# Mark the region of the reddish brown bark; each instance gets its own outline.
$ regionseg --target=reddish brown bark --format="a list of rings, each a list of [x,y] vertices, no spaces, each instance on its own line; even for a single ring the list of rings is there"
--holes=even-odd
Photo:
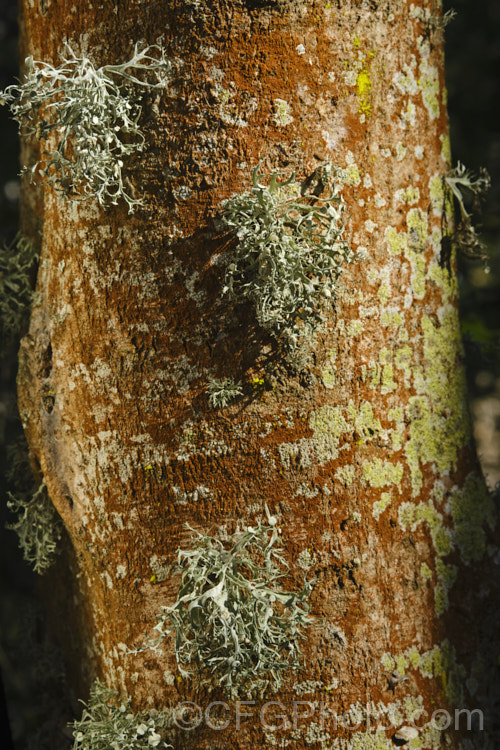
[[[130,656],[124,651],[150,633],[161,606],[174,602],[176,579],[150,581],[159,564],[167,567],[190,542],[186,522],[208,533],[261,517],[265,503],[277,514],[290,563],[306,548],[316,556],[313,610],[323,624],[308,632],[305,673],[291,676],[279,698],[291,717],[293,700],[323,700],[338,714],[368,703],[397,703],[405,724],[404,699],[423,702],[419,747],[459,747],[452,731],[444,739],[426,725],[434,709],[478,704],[482,691],[470,682],[488,666],[484,652],[492,627],[488,617],[477,623],[478,602],[488,595],[486,533],[493,513],[478,477],[465,406],[454,267],[443,252],[443,235],[452,220],[445,215],[441,177],[449,170],[442,34],[429,8],[389,0],[376,3],[206,4],[195,10],[180,3],[24,3],[23,47],[33,58],[57,63],[65,40],[100,65],[128,59],[134,42],[161,43],[176,62],[179,78],[160,96],[147,95],[143,121],[148,148],[131,179],[146,206],[130,217],[124,204],[104,211],[92,202],[71,203],[41,184],[24,186],[24,229],[41,242],[40,304],[34,308],[29,334],[22,343],[19,380],[20,408],[31,449],[69,534],[65,551],[50,579],[61,638],[65,641],[80,692],[94,675],[134,696],[135,707],[171,707],[188,698],[208,705],[208,695],[169,677],[177,674],[173,650]],[[277,365],[271,340],[258,330],[249,307],[232,305],[220,297],[226,237],[214,227],[223,199],[250,187],[251,169],[261,160],[263,173],[296,171],[303,178],[328,159],[345,170],[346,236],[353,248],[366,247],[368,258],[344,270],[338,298],[317,338],[312,366],[298,373]],[[247,720],[218,734],[206,727],[173,736],[177,747],[247,747],[272,743],[257,720]],[[322,746],[342,747],[346,737],[358,748],[389,747],[390,730],[375,741],[364,724],[354,732],[327,719]],[[221,411],[209,407],[206,389],[209,378],[233,376],[244,383],[245,396]],[[302,749],[313,743],[317,716],[303,721],[295,738],[285,730],[274,736]],[[399,666],[409,679],[390,689],[386,674]],[[200,484],[210,489],[210,497],[193,496]],[[300,571],[294,566],[289,585],[299,585]],[[296,684],[314,682],[312,694]]]

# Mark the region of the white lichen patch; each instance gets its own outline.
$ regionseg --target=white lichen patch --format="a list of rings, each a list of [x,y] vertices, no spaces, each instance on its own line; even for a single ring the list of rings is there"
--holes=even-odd
[[[407,186],[409,187],[398,189],[395,194],[396,201],[404,203],[408,205],[413,205],[419,202],[420,198],[420,191],[418,187],[411,185]]]
[[[433,120],[440,116],[440,96],[439,73],[437,67],[430,63],[430,46],[428,41],[422,41],[419,47],[421,55],[421,59],[419,67],[419,79],[418,83],[421,93],[423,102],[428,112],[430,119]]]
[[[354,159],[354,154],[349,150],[346,155],[346,165],[345,169],[341,170],[341,174],[340,176],[343,183],[352,187],[357,187],[361,182],[361,175],[360,170]]]
[[[373,516],[377,521],[382,514],[391,503],[391,494],[387,492],[383,492],[381,495],[380,500],[376,501],[373,506]]]
[[[285,100],[278,98],[274,100],[275,112],[273,116],[273,120],[276,125],[280,127],[286,126],[292,123],[294,119],[291,113],[291,105]]]

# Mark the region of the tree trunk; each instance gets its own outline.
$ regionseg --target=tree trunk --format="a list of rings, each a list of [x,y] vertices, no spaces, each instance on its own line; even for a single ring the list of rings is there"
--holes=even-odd
[[[66,649],[75,691],[83,698],[94,676],[132,697],[135,709],[172,708],[189,699],[204,708],[215,698],[194,682],[179,679],[172,641],[166,640],[162,651],[127,652],[151,634],[162,606],[175,603],[179,578],[169,573],[177,548],[190,549],[193,529],[211,535],[265,519],[265,505],[277,518],[290,571],[288,589],[300,589],[302,572],[296,564],[302,551],[310,550],[314,624],[307,629],[304,672],[288,674],[282,689],[238,710],[254,714],[236,724],[234,700],[230,726],[218,732],[203,723],[191,732],[176,729],[169,738],[177,748],[323,747],[392,748],[397,727],[415,722],[420,734],[410,747],[488,747],[487,732],[454,732],[454,708],[483,707],[496,652],[492,646],[494,620],[484,607],[490,601],[493,509],[477,467],[467,411],[454,254],[449,248],[453,221],[442,180],[450,167],[441,12],[434,7],[389,0],[378,2],[160,2],[81,3],[59,2],[23,3],[23,54],[58,65],[65,41],[99,65],[127,61],[137,40],[162,44],[175,65],[176,79],[162,93],[147,91],[142,116],[147,148],[130,179],[145,205],[130,216],[124,203],[104,210],[93,199],[77,202],[59,196],[45,183],[23,183],[23,227],[41,246],[37,303],[20,353],[19,406],[30,447],[67,532],[61,556],[44,578],[55,628]],[[221,296],[228,237],[216,222],[223,200],[251,188],[251,169],[305,178],[327,161],[343,169],[345,237],[352,250],[366,255],[344,269],[337,295],[317,333],[310,362],[295,368],[282,364],[273,339],[256,325],[250,304],[238,305]],[[241,380],[243,395],[221,408],[212,408],[206,388],[211,378]],[[280,700],[289,723],[274,732],[257,719],[264,700]],[[451,711],[451,726],[442,732],[431,718],[436,709]],[[24,144],[24,159],[32,163],[36,143]],[[395,714],[394,728],[375,732],[377,712],[386,728]]]

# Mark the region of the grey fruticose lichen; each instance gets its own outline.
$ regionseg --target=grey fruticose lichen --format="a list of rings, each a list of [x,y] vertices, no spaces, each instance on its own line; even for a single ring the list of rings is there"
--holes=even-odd
[[[160,633],[160,642],[173,628],[178,667],[183,677],[191,677],[193,669],[201,679],[207,676],[222,686],[234,698],[243,687],[248,694],[260,693],[268,687],[279,689],[284,671],[298,668],[302,661],[299,645],[303,630],[313,619],[309,614],[309,598],[313,583],[304,579],[303,588],[296,592],[284,591],[276,584],[289,568],[282,555],[276,519],[268,514],[267,524],[238,530],[224,539],[198,533],[191,550],[178,550],[179,569],[182,575],[177,600],[173,606],[164,607],[157,629]]]
[[[125,185],[123,176],[124,158],[143,150],[145,140],[139,125],[141,109],[134,94],[134,87],[162,87],[172,67],[160,47],[150,46],[140,52],[136,44],[131,60],[124,63],[96,68],[87,57],[76,55],[68,44],[66,56],[58,67],[28,57],[25,62],[26,68],[24,79],[20,84],[7,87],[0,97],[0,101],[9,105],[13,117],[28,134],[34,135],[44,143],[43,158],[29,169],[34,175],[38,170],[61,193],[72,198],[95,196],[101,205],[116,204],[120,197],[126,201],[130,213],[142,201],[133,197]],[[144,72],[155,78],[153,82],[137,77]]]
[[[32,284],[32,275],[38,256],[33,244],[28,238],[18,234],[10,244],[0,246],[0,330],[2,338],[8,340],[16,339],[29,313],[33,295]]]
[[[62,524],[49,496],[44,482],[43,481],[33,494],[28,497],[22,496],[16,497],[9,493],[10,499],[7,507],[18,515],[16,521],[10,524],[7,528],[16,531],[19,538],[19,545],[23,553],[24,559],[31,564],[35,572],[42,574],[51,566],[57,553],[62,533]]]
[[[296,181],[294,173],[287,181],[279,182],[276,172],[269,179],[269,184],[261,184],[257,166],[253,171],[253,185],[251,190],[238,194],[223,203],[222,223],[235,234],[237,242],[226,270],[223,293],[239,301],[248,301],[253,304],[259,325],[292,349],[296,347],[300,338],[309,335],[321,318],[321,303],[332,299],[343,264],[351,260],[353,255],[343,237],[343,203],[336,171],[330,164],[317,169],[311,179],[302,182]],[[328,195],[321,197],[326,190]]]
[[[210,380],[207,387],[209,395],[209,403],[214,408],[222,408],[226,406],[234,399],[244,394],[240,382],[236,382],[231,378],[224,378],[219,380],[215,379]]]
[[[130,708],[130,697],[116,705],[111,700],[115,698],[116,693],[97,680],[92,687],[88,704],[84,704],[84,708],[81,719],[72,723],[75,750],[136,750],[151,750],[155,748],[172,748],[172,745],[166,743],[163,738],[164,716],[158,712],[145,712],[133,713]]]

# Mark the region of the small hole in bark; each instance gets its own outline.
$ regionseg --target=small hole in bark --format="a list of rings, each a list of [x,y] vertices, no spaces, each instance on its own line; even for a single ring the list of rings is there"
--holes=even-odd
[[[71,510],[72,508],[73,510],[74,503],[72,497],[69,495],[65,495],[65,499],[66,499]]]
[[[50,395],[45,395],[43,396],[42,397],[42,402],[44,410],[49,414],[53,411],[55,400],[54,396]]]
[[[47,346],[41,353],[40,358],[39,377],[43,379],[47,379],[50,375],[52,370],[52,347],[50,341]]]

